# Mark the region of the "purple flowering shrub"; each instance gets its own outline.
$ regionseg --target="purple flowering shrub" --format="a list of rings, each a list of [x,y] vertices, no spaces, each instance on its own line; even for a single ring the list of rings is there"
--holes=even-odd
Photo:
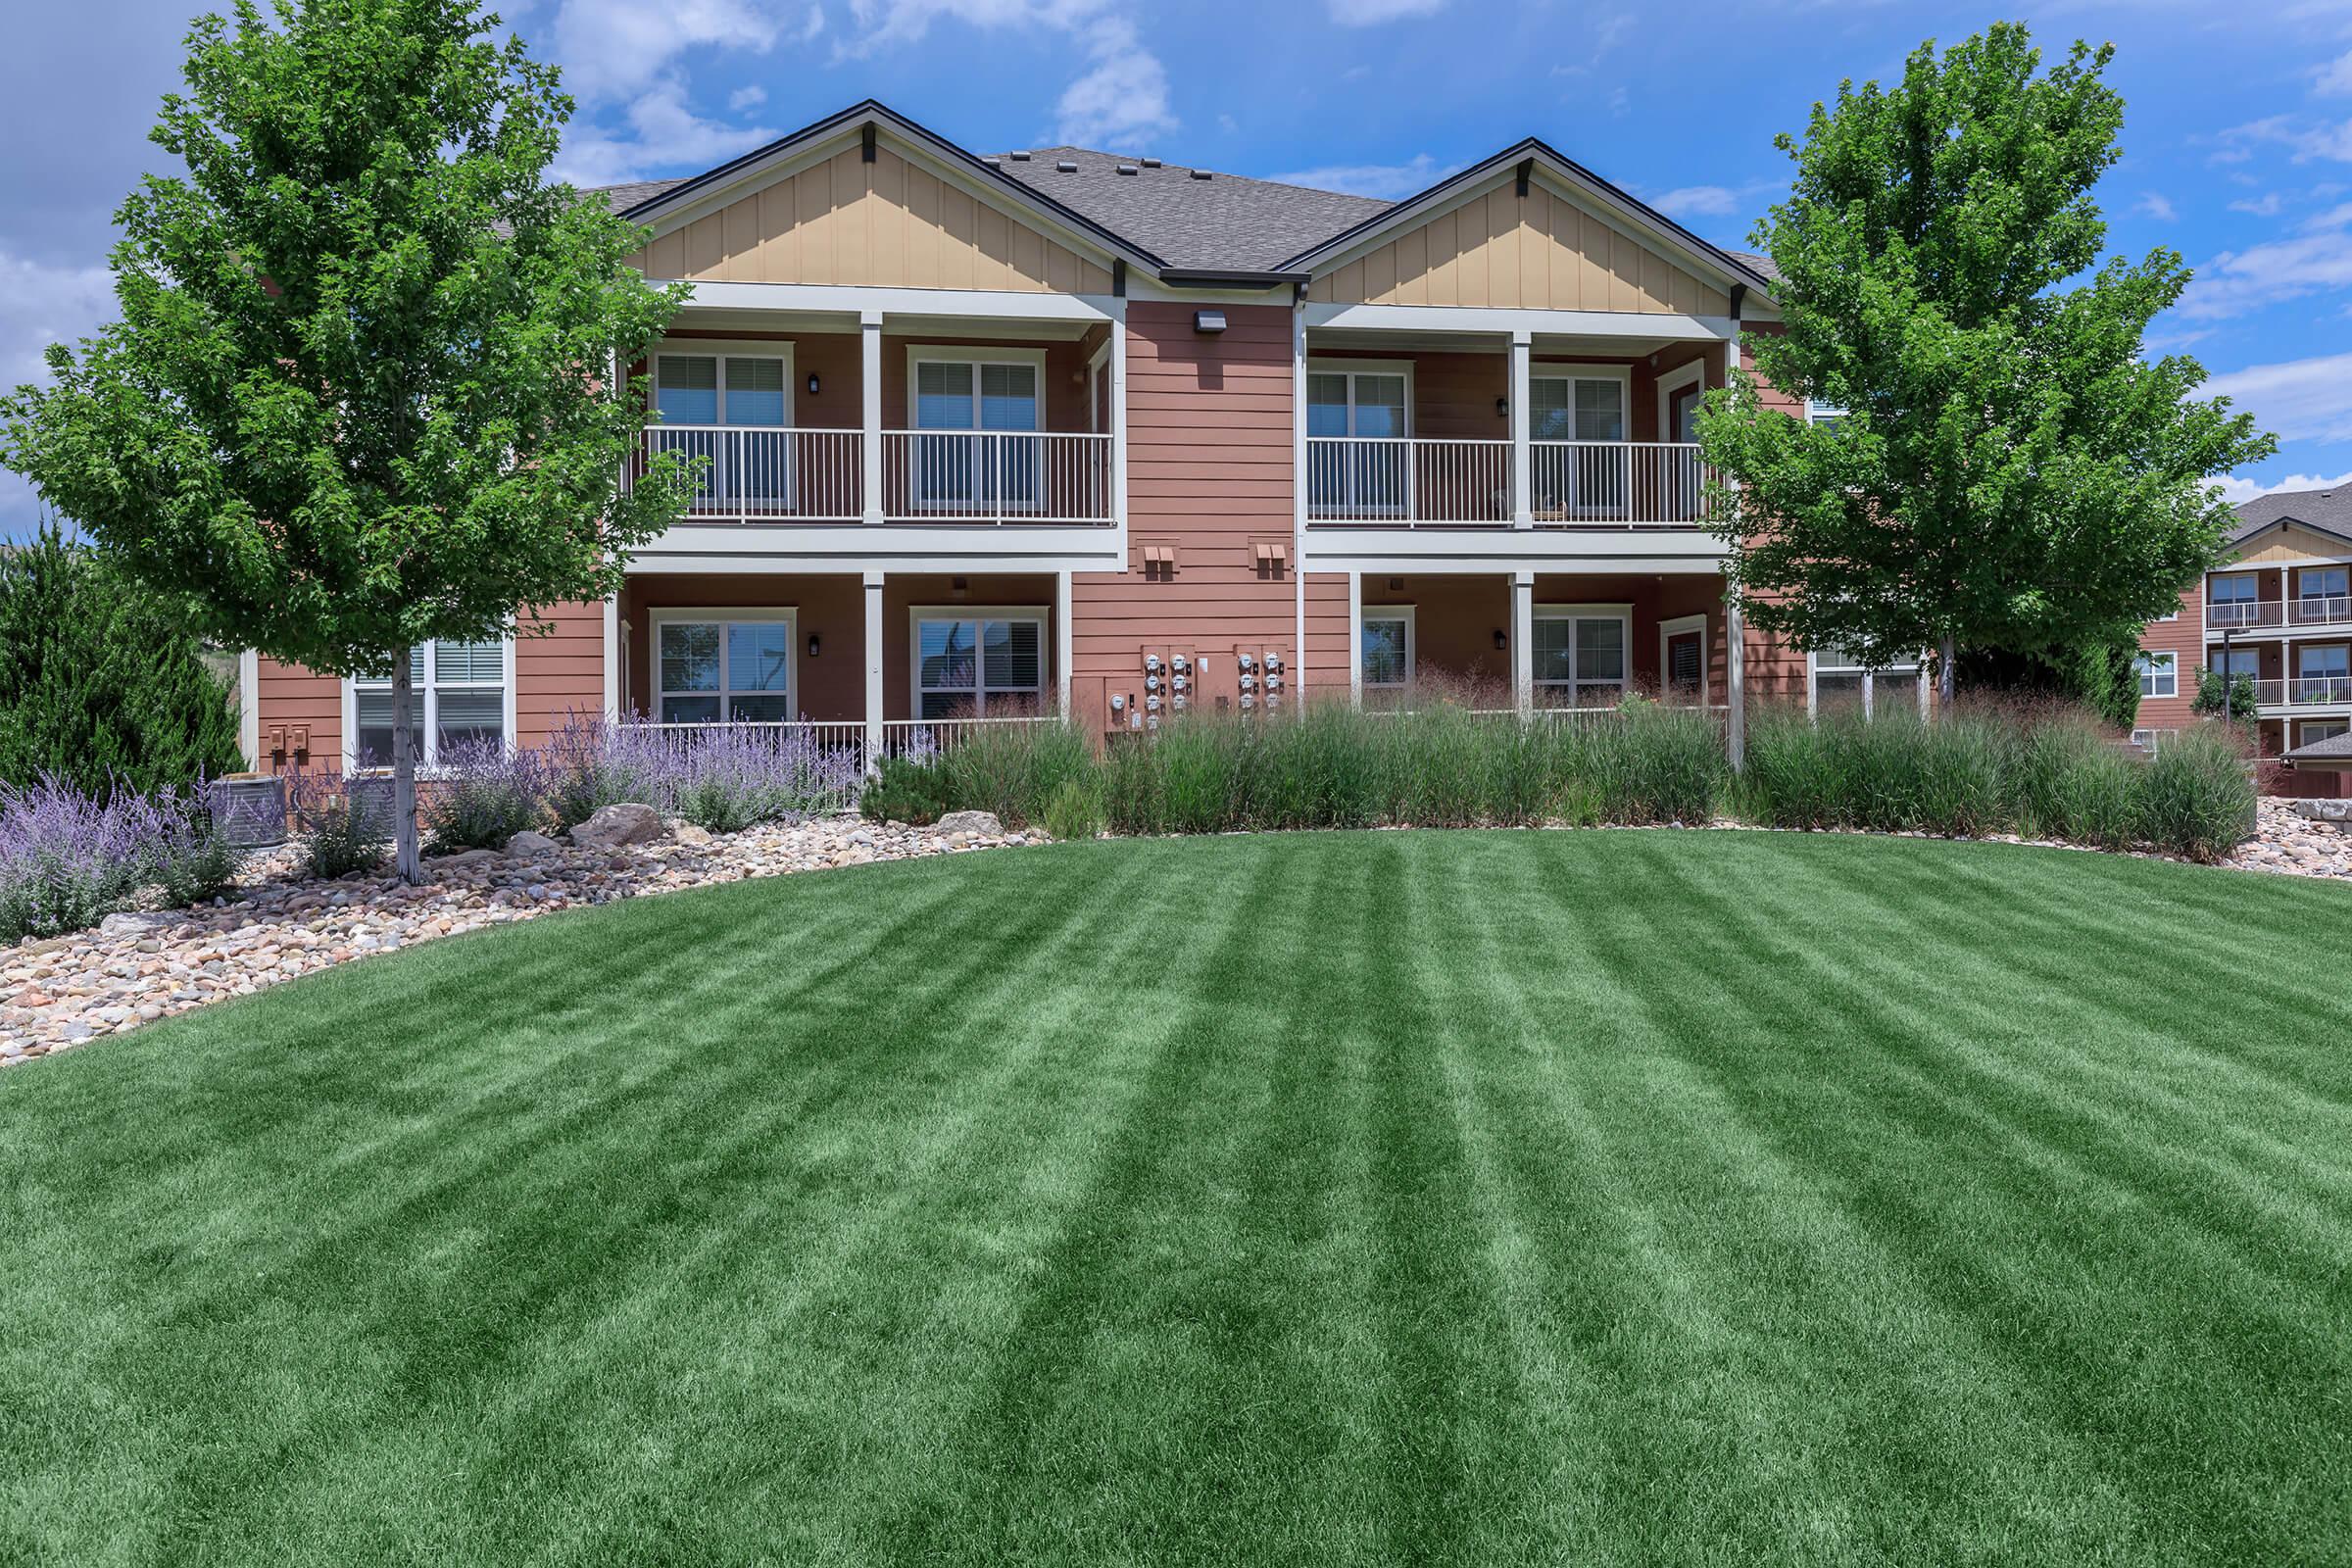
[[[162,790],[149,795],[122,788],[104,801],[46,773],[26,787],[0,785],[0,942],[53,936],[97,924],[105,915],[135,906],[141,890],[153,885],[165,906],[180,906],[217,896],[232,885],[243,857],[203,807],[203,790]]]
[[[545,748],[548,808],[557,820],[567,826],[587,818],[604,806],[625,802],[645,803],[715,833],[732,833],[760,821],[792,821],[814,811],[855,805],[862,775],[862,761],[856,749],[818,744],[804,732],[763,726],[713,726],[672,729],[630,717],[616,722],[573,713]]]
[[[426,854],[445,855],[472,849],[502,849],[514,834],[548,825],[551,767],[549,756],[533,749],[510,749],[495,739],[465,741],[444,752],[442,765],[420,802]]]
[[[300,834],[302,849],[301,872],[309,878],[331,879],[379,866],[387,855],[392,832],[392,780],[364,777],[348,779],[332,774],[292,774],[287,779],[288,811]]]

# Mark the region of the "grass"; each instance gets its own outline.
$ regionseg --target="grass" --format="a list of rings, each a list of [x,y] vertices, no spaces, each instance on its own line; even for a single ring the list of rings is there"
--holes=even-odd
[[[1991,845],[1735,833],[1366,833],[1087,844],[805,876],[620,905],[416,949],[0,1075],[0,1559],[10,1563],[1777,1562],[2213,1564],[2343,1561],[2352,1479],[2352,1090],[2337,888],[2161,863]]]

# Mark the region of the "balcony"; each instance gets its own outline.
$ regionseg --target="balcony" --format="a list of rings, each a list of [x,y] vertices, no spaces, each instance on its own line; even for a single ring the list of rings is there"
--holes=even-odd
[[[703,464],[700,481],[682,520],[700,523],[847,525],[863,523],[1105,526],[1116,520],[1111,435],[1094,433],[885,430],[871,433],[879,452],[880,509],[870,516],[866,506],[868,434],[861,430],[675,424],[658,424],[645,431],[647,454],[677,453]],[[640,463],[623,477],[629,485],[644,471]]]
[[[2263,709],[2352,705],[2352,677],[2336,675],[2255,680],[2256,703]]]
[[[2205,608],[2207,629],[2290,629],[2352,625],[2352,596],[2307,596],[2284,600],[2243,600],[2210,603]]]
[[[1306,442],[1307,515],[1310,526],[1431,528],[1508,527],[1514,523],[1514,446],[1510,440],[1362,437],[1314,437]],[[1529,525],[1541,528],[1571,530],[1696,529],[1706,516],[1706,493],[1716,474],[1702,463],[1695,443],[1535,441],[1528,444]]]

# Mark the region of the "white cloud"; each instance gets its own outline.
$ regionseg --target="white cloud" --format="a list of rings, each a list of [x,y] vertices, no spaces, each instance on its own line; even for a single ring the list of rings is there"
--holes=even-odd
[[[635,0],[562,0],[552,30],[552,52],[563,68],[564,85],[586,103],[617,102],[630,98],[665,75],[672,61],[691,48],[712,46],[764,54],[775,44],[779,30],[777,18],[751,0],[677,0],[656,8]]]
[[[24,383],[44,383],[50,378],[43,355],[49,343],[78,341],[117,316],[111,272],[104,267],[53,267],[0,250],[0,385],[11,389]],[[15,474],[0,469],[0,538],[29,536],[39,521],[40,507],[29,484]]]
[[[2176,221],[2180,216],[2176,208],[2169,198],[2158,192],[2145,192],[2132,210],[2134,214],[2150,218],[2160,221]]]
[[[2322,96],[2352,95],[2352,50],[2347,52],[2320,71],[2315,89]]]
[[[1699,185],[1671,189],[1649,200],[1648,205],[1671,218],[1731,216],[1740,206],[1740,197],[1733,189],[1719,185]]]
[[[2352,439],[2352,352],[2249,368],[2210,378],[2201,390],[2203,396],[2227,396],[2240,408],[2253,414],[2261,425],[2285,439],[2328,441]]]
[[[728,105],[731,112],[739,113],[764,103],[767,97],[765,89],[756,84],[739,88],[730,95]]]
[[[2180,314],[2192,319],[2222,319],[2323,290],[2352,287],[2352,234],[2338,228],[2262,244],[2238,252],[2222,254],[2199,269],[2179,305]]]
[[[2229,205],[2230,210],[2246,213],[2256,217],[2269,218],[2278,216],[2282,207],[2282,199],[2277,191],[2265,193],[2260,199],[2232,201]]]
[[[1444,8],[1446,0],[1328,0],[1328,10],[1333,21],[1343,25],[1373,25],[1399,20],[1432,15]]]
[[[2214,163],[2238,163],[2250,159],[2257,144],[2285,146],[2296,164],[2316,159],[2352,162],[2352,120],[2338,123],[2307,122],[2291,115],[2278,115],[2229,128],[2220,133],[2221,146],[2208,160]]]
[[[2352,472],[2330,477],[2295,474],[2271,484],[2230,475],[2218,479],[2225,501],[2235,507],[2265,495],[2335,489],[2352,483]]]
[[[1391,200],[1411,196],[1459,170],[1460,164],[1441,167],[1425,152],[1400,165],[1339,165],[1262,176],[1275,182]]]
[[[625,117],[629,134],[622,136],[575,119],[552,171],[555,176],[580,186],[604,185],[642,177],[670,168],[710,168],[774,139],[778,131],[764,126],[737,127],[697,117],[687,104],[683,81],[673,76],[659,82],[628,106]]]
[[[1090,28],[1089,48],[1096,65],[1066,88],[1057,103],[1057,135],[1066,142],[1126,148],[1144,138],[1174,129],[1178,122],[1170,110],[1168,80],[1159,60],[1142,46],[1132,24],[1121,18],[1108,18]]]

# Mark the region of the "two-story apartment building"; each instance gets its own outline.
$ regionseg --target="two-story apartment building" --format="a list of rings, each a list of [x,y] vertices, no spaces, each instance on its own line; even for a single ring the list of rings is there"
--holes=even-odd
[[[2259,757],[2273,764],[2301,749],[2352,733],[2352,488],[2269,495],[2241,505],[2229,560],[2183,595],[2179,613],[2149,626],[2142,637],[2140,726],[2158,736],[2191,722],[2199,668],[2237,671],[2253,680]],[[2335,795],[2344,787],[2341,772],[2282,771],[2271,783],[2284,793]]]
[[[1058,707],[1099,732],[1146,728],[1180,708],[1264,710],[1326,694],[1380,695],[1440,672],[1487,681],[1518,707],[1609,705],[1630,686],[1708,705],[1867,691],[1913,701],[1919,677],[1843,671],[1747,633],[1726,605],[1719,543],[1698,525],[1704,484],[1691,422],[1701,393],[1723,383],[1741,329],[1777,318],[1765,262],[1711,245],[1540,141],[1528,140],[1395,204],[1067,147],[977,156],[868,101],[699,176],[612,188],[602,198],[649,230],[645,274],[692,284],[692,300],[639,368],[661,419],[650,441],[708,459],[700,495],[672,529],[638,556],[613,602],[551,607],[555,635],[417,651],[426,760],[458,735],[538,742],[574,710],[644,714],[666,723],[808,721],[844,742],[891,752],[914,734]],[[248,657],[248,744],[261,765],[334,767],[388,750],[390,693]]]

